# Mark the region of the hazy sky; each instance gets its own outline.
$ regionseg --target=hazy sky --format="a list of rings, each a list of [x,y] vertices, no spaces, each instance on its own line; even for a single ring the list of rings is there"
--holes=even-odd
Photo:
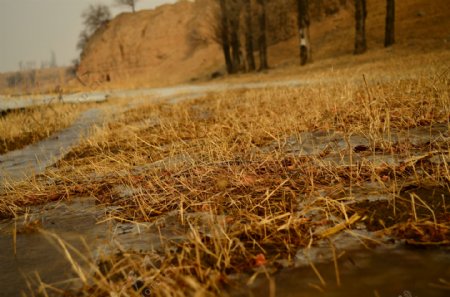
[[[72,60],[78,57],[76,46],[79,34],[83,28],[81,14],[90,4],[101,3],[109,6],[114,14],[130,10],[126,7],[118,7],[113,0],[0,0],[0,72],[18,70],[20,60],[24,63],[32,61],[39,67],[42,61],[49,61],[51,57],[51,51],[55,52],[58,66],[70,65]],[[165,3],[176,2],[176,0],[138,0],[136,9],[148,9]]]

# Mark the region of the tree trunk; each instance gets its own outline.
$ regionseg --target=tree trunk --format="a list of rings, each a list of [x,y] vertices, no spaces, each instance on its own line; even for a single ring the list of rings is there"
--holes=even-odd
[[[309,0],[297,0],[298,18],[298,25],[300,44],[300,64],[303,65],[307,64],[311,58],[311,50],[310,43],[309,28],[310,24],[309,9]]]
[[[227,71],[229,74],[233,73],[233,69],[230,51],[229,35],[228,24],[227,10],[226,7],[225,0],[220,0],[221,18],[221,38],[222,48],[226,65]]]
[[[241,62],[240,43],[239,34],[239,15],[232,15],[231,18],[231,41],[232,57],[232,61],[233,73],[235,73],[239,71],[240,70]]]
[[[260,3],[259,23],[260,31],[260,35],[258,39],[259,48],[260,60],[260,67],[259,69],[260,71],[268,69],[267,55],[266,24],[266,0],[258,0],[259,5]]]
[[[394,44],[395,42],[395,0],[387,0],[386,9],[386,15],[385,34],[385,38],[384,47],[388,47]]]
[[[366,16],[367,18],[366,0],[354,0],[355,8],[355,21],[356,25],[355,26],[355,45],[354,54],[360,54],[364,53],[367,49],[366,41],[365,24]]]
[[[246,13],[245,17],[246,27],[246,55],[247,65],[248,71],[253,71],[256,69],[254,56],[253,41],[252,20],[252,11],[251,0],[245,0],[245,7]]]

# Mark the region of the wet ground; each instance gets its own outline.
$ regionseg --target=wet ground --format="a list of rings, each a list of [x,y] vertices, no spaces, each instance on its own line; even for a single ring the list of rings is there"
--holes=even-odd
[[[438,250],[424,250],[397,248],[368,250],[363,249],[345,252],[337,262],[340,285],[337,284],[335,261],[331,261],[327,263],[316,263],[315,267],[320,274],[323,283],[311,267],[305,266],[283,270],[275,275],[272,280],[268,280],[266,276],[262,273],[255,282],[250,285],[244,290],[237,290],[233,292],[233,296],[269,296],[298,297],[325,296],[327,297],[342,296],[405,297],[443,297],[449,294],[448,284],[441,281],[450,275],[450,250],[446,249]],[[271,296],[271,291],[275,293]]]
[[[0,115],[16,109],[23,109],[31,107],[38,106],[47,105],[57,103],[74,103],[97,102],[103,102],[107,100],[107,95],[103,93],[87,93],[83,94],[77,94],[63,95],[60,99],[56,96],[45,95],[25,97],[5,97],[0,95]]]
[[[98,205],[96,200],[91,198],[80,198],[70,202],[55,202],[42,206],[32,207],[29,213],[12,221],[0,222],[0,296],[21,296],[21,291],[27,292],[27,282],[31,283],[34,289],[38,288],[36,273],[44,283],[51,284],[60,289],[66,289],[77,285],[75,270],[66,254],[65,249],[69,251],[76,263],[86,271],[90,270],[90,263],[96,263],[101,257],[121,250],[128,251],[155,251],[162,250],[162,245],[168,241],[180,241],[185,239],[189,228],[180,224],[178,212],[169,213],[152,223],[134,223],[118,222],[111,218],[115,213],[115,208]],[[210,215],[203,213],[185,215],[185,220],[193,223],[201,230],[207,232]]]
[[[373,218],[374,224],[360,224],[350,233],[344,231],[330,241],[324,240],[309,250],[299,250],[294,260],[295,268],[285,268],[275,275],[273,281],[268,281],[263,274],[252,283],[243,285],[238,290],[231,289],[232,295],[241,296],[270,296],[271,291],[278,296],[436,296],[447,296],[448,291],[439,288],[450,284],[442,283],[441,279],[450,280],[450,254],[448,249],[408,249],[392,243],[399,243],[388,236],[380,238],[376,236],[378,219],[387,217],[379,210],[390,203],[391,195],[376,182],[361,185],[348,195],[345,188],[339,195],[350,197],[346,202],[367,209],[366,216]],[[162,244],[161,238],[184,241],[188,230],[180,222],[180,214],[175,211],[159,218],[154,223],[136,224],[114,221],[112,217],[119,209],[97,205],[98,201],[88,197],[62,203],[53,203],[31,209],[29,213],[14,220],[0,223],[0,296],[19,296],[29,280],[34,284],[37,272],[43,282],[55,284],[60,288],[65,288],[72,283],[59,283],[74,277],[73,267],[64,254],[60,239],[68,243],[94,263],[103,254],[121,249],[146,250],[158,250]],[[309,156],[327,153],[320,162],[329,162],[339,166],[351,166],[358,163],[397,164],[422,160],[436,164],[449,163],[448,153],[435,150],[423,153],[422,146],[438,146],[449,142],[448,125],[443,124],[425,128],[417,128],[406,131],[395,131],[377,140],[369,139],[360,134],[345,138],[341,133],[330,131],[306,132],[290,137],[282,144],[276,143],[258,147],[258,151],[269,152],[280,149],[289,154]],[[63,156],[66,151],[84,137],[92,125],[103,122],[100,111],[95,109],[87,112],[71,127],[43,141],[19,150],[0,156],[0,176],[3,184],[7,178],[18,180],[40,172]],[[173,103],[198,97],[210,91],[221,90],[225,85],[219,88],[215,86],[198,86],[136,91],[116,92],[115,96],[141,95],[146,92],[168,98]],[[413,155],[392,154],[378,148],[378,144],[394,144],[404,142],[416,148]],[[187,161],[188,156],[179,155],[144,166],[137,166],[134,170],[138,172],[157,167],[169,167]],[[206,233],[211,219],[204,213],[186,214],[185,219],[194,222],[198,229]],[[120,187],[114,190],[123,200],[132,197],[137,188]],[[339,259],[337,263],[341,286],[337,284],[335,263],[331,257],[331,246],[335,247]],[[361,242],[360,237],[370,238],[381,243],[368,249]],[[444,190],[439,190],[445,204],[450,195]],[[83,258],[75,255],[75,260],[86,268]],[[262,84],[248,84],[248,88],[261,88]],[[320,275],[311,268],[313,262]],[[134,107],[140,103],[134,102],[128,108]],[[299,82],[288,82],[295,87]],[[349,149],[353,152],[351,156],[347,153]],[[422,189],[408,189],[418,192]]]
[[[27,281],[35,291],[38,286],[36,275],[46,284],[51,284],[60,289],[72,288],[78,284],[74,269],[64,251],[66,247],[78,265],[89,272],[89,263],[96,263],[103,256],[120,250],[131,251],[150,251],[158,253],[165,242],[185,240],[189,231],[187,225],[180,224],[180,214],[176,211],[166,214],[152,223],[132,224],[113,220],[114,213],[120,209],[98,205],[96,200],[91,198],[80,198],[69,202],[58,202],[32,208],[29,213],[12,221],[0,223],[0,281],[1,287],[0,296],[20,296],[21,291],[27,291]],[[273,280],[268,281],[262,269],[255,280],[230,289],[229,293],[233,296],[271,296],[270,292],[275,288],[276,296],[400,296],[408,291],[415,296],[447,296],[449,284],[445,283],[450,275],[450,248],[406,248],[403,244],[388,237],[381,237],[361,226],[354,229],[340,233],[335,236],[317,242],[311,248],[298,250],[294,260],[294,267],[281,259],[275,266],[285,267],[273,276]],[[195,226],[199,232],[207,234],[212,221],[221,219],[206,213],[185,214],[184,220]],[[333,255],[333,248],[336,254],[340,285],[337,284],[335,261]],[[320,277],[311,267],[312,262]],[[239,279],[249,279],[239,275]]]
[[[22,149],[9,152],[0,156],[0,185],[5,185],[9,181],[15,181],[23,179],[42,172],[49,166],[53,164],[68,152],[70,148],[77,144],[80,140],[87,136],[89,131],[94,124],[99,124],[103,122],[102,113],[99,109],[91,109],[82,114],[73,125],[57,133],[42,141],[29,145]]]

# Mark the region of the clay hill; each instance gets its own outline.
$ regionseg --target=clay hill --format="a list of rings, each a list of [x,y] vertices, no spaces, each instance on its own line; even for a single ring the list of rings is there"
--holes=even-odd
[[[94,35],[88,43],[82,55],[78,73],[82,80],[90,84],[104,84],[131,87],[165,85],[186,82],[210,77],[212,73],[224,72],[224,64],[220,45],[215,41],[214,32],[217,0],[198,0],[194,2],[188,1],[181,1],[173,5],[165,5],[152,10],[121,14],[111,21]],[[410,0],[397,2],[396,38],[397,42],[396,47],[414,51],[424,51],[440,48],[448,51],[450,43],[450,6],[447,0]],[[351,55],[353,49],[354,27],[352,1],[340,0],[313,1],[311,35],[314,61],[345,55]],[[291,0],[274,0],[269,2],[268,31],[269,47],[269,63],[272,68],[297,63],[297,44],[295,16],[295,6],[289,11],[279,9],[278,4],[295,3]],[[385,8],[385,1],[375,0],[368,0],[367,35],[369,50],[382,49],[383,43]]]
[[[82,55],[78,73],[81,78],[91,83],[96,81],[103,82],[132,82],[138,85],[154,85],[178,83],[199,74],[214,71],[221,62],[220,46],[209,37],[211,31],[209,26],[207,13],[211,10],[209,1],[201,1],[194,3],[187,1],[183,1],[172,5],[164,5],[154,10],[145,10],[134,13],[124,13],[118,16],[97,32],[88,43]]]

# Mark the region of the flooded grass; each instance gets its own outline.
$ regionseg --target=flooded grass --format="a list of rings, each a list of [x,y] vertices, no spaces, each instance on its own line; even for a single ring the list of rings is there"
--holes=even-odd
[[[266,280],[268,296],[274,296],[280,275],[289,269],[302,267],[313,273],[308,278],[315,292],[334,292],[335,286],[328,283],[331,276],[337,285],[356,275],[340,264],[351,250],[398,245],[445,250],[450,244],[449,207],[450,203],[449,136],[450,105],[448,77],[440,72],[433,72],[415,79],[402,79],[382,82],[361,78],[359,83],[329,83],[308,86],[235,91],[208,95],[203,98],[174,104],[152,103],[124,112],[72,151],[55,165],[30,181],[11,184],[0,196],[0,217],[5,218],[21,218],[29,206],[54,201],[70,201],[78,197],[92,197],[105,212],[103,221],[122,224],[123,230],[138,229],[147,223],[152,226],[157,244],[138,249],[117,247],[116,252],[90,259],[85,271],[73,265],[82,284],[79,290],[64,292],[69,296],[241,296],[229,288],[240,287],[246,296],[252,296],[252,283],[261,277]],[[435,276],[432,297],[447,290],[449,258],[444,257],[435,266],[442,275]],[[368,294],[386,293],[381,280]],[[319,250],[327,266],[321,266],[319,256],[309,257]],[[279,291],[278,296],[288,296],[288,289]]]
[[[32,107],[20,110],[15,110],[0,116],[0,155],[10,151],[20,149],[30,144],[35,143],[48,137],[54,133],[63,129],[71,125],[81,112],[89,108],[89,104],[78,105],[72,104],[53,104],[44,106]]]

